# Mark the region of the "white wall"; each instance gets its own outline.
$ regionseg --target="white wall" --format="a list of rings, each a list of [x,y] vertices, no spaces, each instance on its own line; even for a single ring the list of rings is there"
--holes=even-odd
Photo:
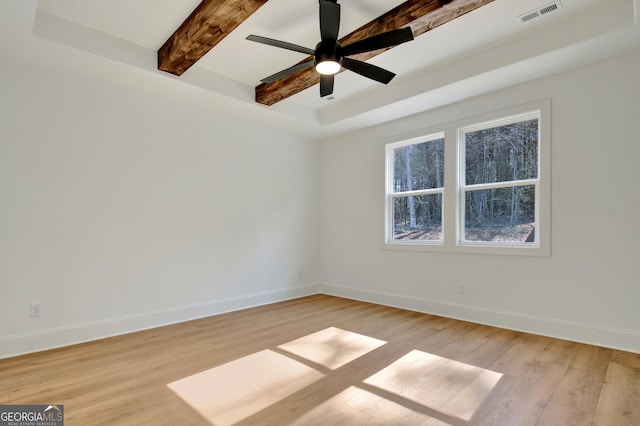
[[[105,67],[102,76],[95,77],[15,60],[2,63],[0,123],[0,357],[12,355],[312,293],[318,276],[318,144],[224,115],[224,104],[208,109],[202,107],[216,98],[196,99],[200,92],[162,77],[96,59],[92,67]],[[29,319],[29,304],[42,303],[42,317]],[[91,61],[61,50],[60,60]]]
[[[512,328],[640,352],[640,228],[638,224],[640,168],[640,148],[638,126],[640,115],[640,52],[636,51],[608,61],[473,99],[324,142],[321,151],[322,236],[321,243],[323,292],[341,295]],[[551,258],[383,250],[384,170],[384,142],[394,137],[449,121],[528,102],[549,97],[552,102],[552,227]],[[457,282],[466,283],[466,294],[456,294]]]

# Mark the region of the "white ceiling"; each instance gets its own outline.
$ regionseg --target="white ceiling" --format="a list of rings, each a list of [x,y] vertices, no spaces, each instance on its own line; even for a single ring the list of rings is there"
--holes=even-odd
[[[257,34],[313,48],[319,39],[317,0],[270,0],[179,79],[185,82],[255,108],[268,109],[286,117],[301,121],[315,129],[331,131],[345,130],[395,118],[588,63],[640,44],[637,17],[639,0],[561,0],[562,9],[523,24],[517,17],[552,1],[550,0],[498,0],[378,56],[369,61],[398,74],[387,87],[350,72],[337,74],[333,100],[320,99],[317,85],[270,107],[255,104],[253,88],[266,76],[290,66],[303,59],[305,55],[247,41],[247,34]],[[155,59],[156,52],[201,0],[38,0],[33,32],[40,37],[157,73]],[[341,37],[397,5],[404,0],[342,0]]]

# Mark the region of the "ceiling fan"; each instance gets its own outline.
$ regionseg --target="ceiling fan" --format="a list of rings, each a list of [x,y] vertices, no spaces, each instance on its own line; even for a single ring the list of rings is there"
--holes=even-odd
[[[342,67],[379,82],[386,84],[392,80],[395,74],[377,66],[347,57],[348,56],[398,45],[414,39],[412,31],[409,27],[393,30],[360,40],[343,47],[337,40],[340,23],[340,6],[336,0],[319,0],[319,13],[321,40],[314,49],[308,48],[287,42],[250,34],[246,39],[252,41],[314,56],[312,60],[306,61],[295,65],[262,79],[263,83],[270,83],[285,77],[298,71],[315,66],[316,71],[321,74],[320,87],[320,96],[324,97],[333,93],[334,81],[334,75],[339,72]]]

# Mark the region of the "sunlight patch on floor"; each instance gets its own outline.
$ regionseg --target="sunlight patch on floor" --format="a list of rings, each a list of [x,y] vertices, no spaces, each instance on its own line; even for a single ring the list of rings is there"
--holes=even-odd
[[[357,387],[351,386],[303,415],[291,424],[302,426],[351,425],[400,425],[449,426],[449,424],[422,413],[417,412],[384,398]]]
[[[324,402],[300,415],[295,424],[305,425],[348,424],[419,424],[441,426],[447,421],[470,421],[478,408],[484,402],[501,378],[502,374],[417,350],[413,350],[364,380],[338,390]],[[266,349],[168,384],[171,390],[213,425],[230,425],[246,419],[279,402],[325,377],[340,373],[340,367],[386,344],[385,341],[333,327],[331,327],[278,346],[272,350]]]
[[[211,423],[217,425],[226,425],[235,423],[252,415],[303,389],[324,376],[319,370],[323,367],[330,369],[338,368],[385,344],[385,341],[333,327],[331,327],[278,346],[281,353],[270,350],[264,350],[190,376],[167,385],[170,389]],[[318,368],[313,368],[295,359],[297,357],[310,361],[310,365],[317,364]]]
[[[278,348],[321,365],[332,370],[336,369],[352,361],[385,344],[386,342],[382,340],[333,327],[330,327],[321,331],[311,334],[282,345],[278,346]]]
[[[366,379],[364,383],[374,386],[402,397],[444,414],[469,421],[477,409],[487,397],[501,378],[502,374],[417,350],[413,350],[393,363]]]
[[[217,425],[230,425],[250,416],[311,384],[324,376],[318,371],[288,357],[269,350],[264,350],[247,356],[174,382],[166,385],[175,393],[211,423]]]

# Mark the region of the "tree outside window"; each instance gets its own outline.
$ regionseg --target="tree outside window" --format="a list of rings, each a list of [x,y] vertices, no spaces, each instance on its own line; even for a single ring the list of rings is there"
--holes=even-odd
[[[534,118],[475,130],[462,129],[461,146],[464,152],[460,166],[464,173],[463,183],[461,187],[464,216],[462,240],[466,242],[475,241],[513,243],[535,243],[535,196],[538,179],[538,161],[539,119]]]
[[[444,176],[444,138],[440,135],[432,135],[424,141],[397,146],[393,150],[392,215],[393,219],[392,226],[393,240],[403,240],[442,241],[443,237],[442,232],[442,196]]]

